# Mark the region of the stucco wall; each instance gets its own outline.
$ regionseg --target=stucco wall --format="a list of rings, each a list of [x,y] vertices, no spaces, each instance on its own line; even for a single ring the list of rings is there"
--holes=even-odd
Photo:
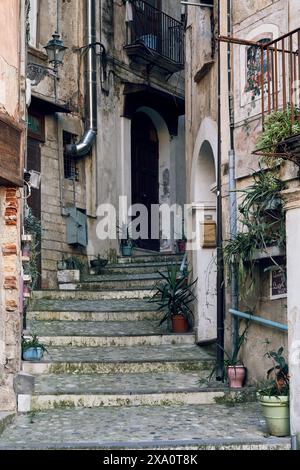
[[[13,117],[18,119],[19,97],[19,71],[20,59],[19,55],[20,47],[20,4],[19,0],[2,0],[0,4],[0,79],[0,107]]]
[[[191,203],[195,196],[195,186],[203,184],[204,167],[195,180],[195,170],[199,151],[197,142],[203,123],[209,119],[212,123],[217,121],[217,64],[216,59],[211,69],[198,84],[194,79],[210,52],[210,29],[209,12],[204,8],[188,7],[188,17],[186,51],[186,146],[188,198]],[[246,58],[246,48],[235,45],[232,49],[234,94],[235,139],[237,187],[242,188],[252,183],[249,176],[258,166],[258,159],[250,153],[254,150],[257,137],[261,129],[260,114],[261,110],[260,99],[253,104],[245,92]],[[233,2],[233,36],[251,40],[259,39],[265,32],[271,34],[274,38],[299,26],[292,11],[297,12],[300,6],[297,2],[286,0],[242,0]],[[249,381],[260,380],[265,377],[267,362],[263,356],[267,349],[275,349],[282,345],[287,347],[287,334],[253,324],[249,327],[248,340],[243,349],[243,357],[249,370]],[[222,164],[222,185],[223,197],[222,201],[223,235],[225,241],[230,236],[229,221],[228,174],[229,128],[227,75],[227,44],[221,46],[221,104],[222,148],[221,152]],[[259,286],[255,301],[250,297],[247,302],[239,304],[241,310],[250,310],[259,315],[286,324],[286,299],[270,300],[269,274],[264,273],[262,264],[260,263],[258,282]],[[230,286],[226,285],[226,305],[225,338],[226,347],[230,349],[231,317],[228,312],[230,305]],[[295,176],[295,168],[286,163],[282,168],[281,176],[285,179]],[[222,9],[221,29],[222,35],[227,35],[227,27],[226,10]],[[199,311],[197,324],[200,329],[203,325],[204,337],[207,333],[202,321],[206,316]],[[198,272],[193,275],[202,277],[205,269],[198,260]],[[194,269],[196,269],[199,253],[193,253]],[[217,137],[212,137],[212,133],[206,133],[208,140],[215,141]],[[221,7],[226,8],[225,2],[221,2]],[[200,330],[197,338],[202,339]],[[201,194],[200,188],[196,194]]]

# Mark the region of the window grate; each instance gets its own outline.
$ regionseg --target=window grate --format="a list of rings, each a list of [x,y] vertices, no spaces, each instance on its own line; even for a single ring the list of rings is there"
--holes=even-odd
[[[77,167],[76,160],[66,152],[66,146],[68,145],[75,144],[77,139],[77,136],[68,132],[64,131],[63,132],[63,137],[64,159],[64,175],[65,179],[69,179],[71,180],[78,181],[78,171]]]

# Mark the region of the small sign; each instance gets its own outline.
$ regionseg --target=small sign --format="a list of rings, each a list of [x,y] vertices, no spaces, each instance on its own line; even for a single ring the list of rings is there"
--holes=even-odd
[[[277,299],[286,298],[287,296],[287,275],[286,268],[285,266],[281,266],[280,268],[270,271],[270,298],[273,300]]]
[[[206,221],[203,223],[201,223],[200,234],[201,232],[201,247],[204,248],[215,248],[217,240],[216,239],[216,222],[214,221]]]

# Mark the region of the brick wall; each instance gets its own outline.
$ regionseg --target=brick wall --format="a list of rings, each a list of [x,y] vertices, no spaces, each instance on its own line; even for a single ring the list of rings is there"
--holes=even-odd
[[[16,405],[15,395],[13,389],[13,376],[20,371],[20,345],[21,333],[20,296],[20,272],[21,268],[20,255],[20,209],[19,190],[15,188],[8,188],[0,187],[0,410],[14,410]]]

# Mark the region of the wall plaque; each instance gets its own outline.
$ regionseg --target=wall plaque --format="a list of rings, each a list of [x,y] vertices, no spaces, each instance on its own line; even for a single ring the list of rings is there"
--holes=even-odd
[[[205,222],[201,223],[200,227],[201,245],[202,248],[215,248],[217,244],[216,241],[216,222],[211,220],[212,221],[206,220]]]

